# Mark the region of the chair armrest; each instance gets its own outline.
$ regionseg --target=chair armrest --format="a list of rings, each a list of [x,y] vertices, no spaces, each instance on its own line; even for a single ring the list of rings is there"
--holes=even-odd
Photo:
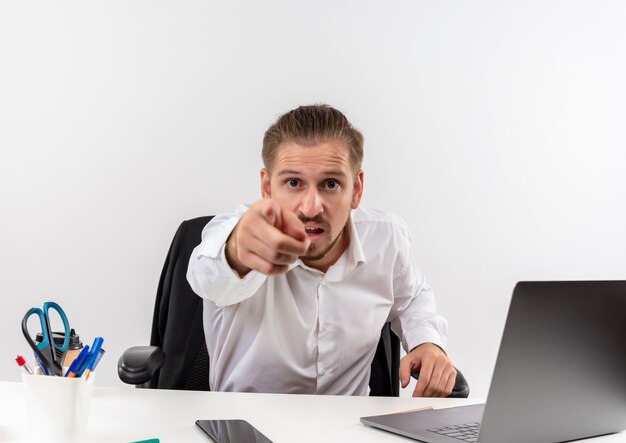
[[[119,377],[124,383],[136,385],[142,385],[150,381],[165,362],[166,356],[164,352],[161,348],[153,346],[137,346],[126,349],[118,361],[118,373]]]
[[[461,372],[461,371],[455,368],[457,372],[455,384],[451,393],[447,398],[467,398],[470,392],[469,385],[467,381]],[[410,373],[415,379],[419,379],[419,371],[414,371]]]

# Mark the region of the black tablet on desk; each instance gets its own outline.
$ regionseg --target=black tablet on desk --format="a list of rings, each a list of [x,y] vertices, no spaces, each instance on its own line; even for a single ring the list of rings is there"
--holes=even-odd
[[[198,420],[195,422],[197,427],[200,429],[216,443],[238,443],[242,442],[259,443],[271,443],[273,442],[246,421],[238,419],[232,420]]]

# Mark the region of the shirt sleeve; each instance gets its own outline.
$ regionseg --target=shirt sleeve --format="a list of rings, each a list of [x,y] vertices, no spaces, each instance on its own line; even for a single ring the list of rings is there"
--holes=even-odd
[[[395,266],[393,283],[394,291],[394,302],[389,318],[392,330],[399,336],[406,353],[421,344],[429,342],[437,345],[445,351],[446,347],[448,322],[437,312],[433,290],[428,284],[422,273],[416,265],[412,252],[411,241],[410,237],[404,242],[405,246],[400,252]]]
[[[254,295],[265,281],[267,276],[251,269],[242,279],[230,266],[225,258],[225,244],[234,227],[248,208],[241,205],[234,213],[215,216],[204,228],[202,232],[202,242],[192,251],[187,272],[187,279],[194,292],[201,297],[212,301],[218,306],[224,306],[236,304]]]

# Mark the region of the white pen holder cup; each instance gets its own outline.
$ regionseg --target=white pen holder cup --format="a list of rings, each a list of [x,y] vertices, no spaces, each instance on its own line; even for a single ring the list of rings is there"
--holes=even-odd
[[[94,373],[86,380],[82,378],[71,378],[55,376],[32,375],[23,373],[22,378],[25,391],[28,420],[28,441],[34,443],[48,442],[53,443],[84,443],[87,439],[87,427],[90,403],[93,392],[94,380]]]

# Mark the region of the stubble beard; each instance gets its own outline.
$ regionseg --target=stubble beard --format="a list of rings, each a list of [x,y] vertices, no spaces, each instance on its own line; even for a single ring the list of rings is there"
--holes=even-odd
[[[328,252],[332,249],[341,237],[343,233],[343,228],[335,239],[331,241],[329,245],[321,251],[316,253],[315,249],[315,245],[311,244],[305,256],[299,257],[303,260],[308,261],[315,261],[320,260],[325,257]]]

